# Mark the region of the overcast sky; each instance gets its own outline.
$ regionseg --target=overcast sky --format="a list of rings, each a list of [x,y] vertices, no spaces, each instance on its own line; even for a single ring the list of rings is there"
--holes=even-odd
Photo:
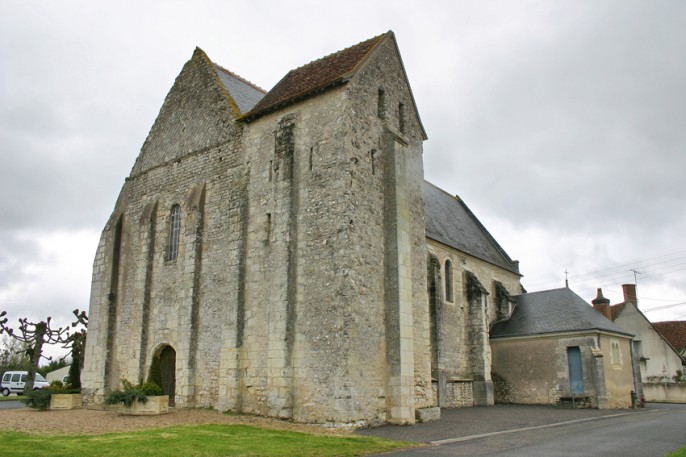
[[[0,1],[0,302],[0,310],[7,310],[12,324],[23,315],[36,319],[50,315],[61,324],[70,321],[70,310],[88,308],[92,262],[100,233],[169,88],[197,45],[215,62],[268,90],[290,69],[393,29],[429,140],[424,145],[425,179],[463,198],[512,258],[520,260],[524,286],[530,291],[563,287],[567,269],[571,288],[589,302],[599,286],[614,303],[621,301],[621,284],[633,282],[636,269],[640,306],[651,321],[686,319],[686,71],[686,2],[678,0],[460,1],[200,1]]]

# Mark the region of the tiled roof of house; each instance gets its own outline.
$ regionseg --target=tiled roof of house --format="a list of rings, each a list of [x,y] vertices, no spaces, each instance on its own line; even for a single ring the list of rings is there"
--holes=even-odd
[[[686,321],[665,321],[663,322],[657,322],[652,324],[655,329],[680,353],[686,349]]]
[[[491,330],[491,338],[495,339],[500,338],[572,332],[593,331],[604,331],[628,336],[632,335],[602,315],[575,293],[567,288],[523,294],[516,296],[516,306],[509,320],[495,323]]]
[[[517,266],[466,205],[459,197],[453,196],[425,180],[424,188],[426,235],[429,238],[509,271],[519,274]]]
[[[241,114],[244,114],[251,110],[265,95],[266,91],[215,63],[213,63],[214,68],[222,84],[236,104]]]
[[[393,36],[391,31],[381,35],[317,60],[291,71],[272,88],[251,111],[244,115],[244,119],[250,120],[277,109],[285,105],[301,99],[315,93],[345,82],[354,72],[370,53],[385,37]]]
[[[615,305],[611,305],[610,308],[611,313],[613,321],[617,319],[617,318],[623,311],[626,306],[627,302],[623,302]]]

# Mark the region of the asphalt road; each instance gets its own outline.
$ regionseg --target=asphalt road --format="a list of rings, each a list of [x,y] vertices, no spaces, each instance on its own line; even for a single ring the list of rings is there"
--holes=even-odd
[[[5,409],[14,409],[23,408],[26,406],[20,401],[0,401],[0,410]]]
[[[387,454],[394,457],[471,456],[508,457],[662,457],[667,453],[686,445],[686,405],[650,405],[647,409],[632,413],[623,414],[619,412],[606,411],[606,416],[589,417],[520,428],[513,428],[489,433],[485,436],[473,435],[437,440],[423,448]]]

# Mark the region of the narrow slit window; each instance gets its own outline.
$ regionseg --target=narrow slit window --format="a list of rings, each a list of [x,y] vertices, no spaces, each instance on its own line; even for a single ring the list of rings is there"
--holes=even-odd
[[[266,216],[266,238],[265,243],[268,244],[270,243],[272,217],[271,213],[267,213]]]
[[[309,154],[309,171],[312,171],[313,169],[313,147],[310,147]]]
[[[169,240],[167,254],[167,260],[172,261],[176,260],[178,256],[178,251],[180,235],[180,225],[181,221],[180,214],[180,205],[174,205],[171,210],[170,217],[170,223]]]
[[[446,301],[453,302],[453,278],[452,263],[449,259],[445,261],[445,289]]]
[[[377,107],[377,114],[380,119],[385,119],[386,115],[386,107],[385,92],[383,88],[379,88],[378,92]]]
[[[376,150],[372,149],[370,152],[371,167],[372,175],[375,175],[376,165],[375,161],[376,159]]]
[[[401,133],[405,133],[405,107],[403,103],[398,104],[398,111],[399,129]]]

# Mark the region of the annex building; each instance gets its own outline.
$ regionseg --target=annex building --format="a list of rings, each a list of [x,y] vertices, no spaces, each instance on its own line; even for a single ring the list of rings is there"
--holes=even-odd
[[[462,201],[423,180],[423,142],[427,139],[392,31],[289,71],[268,93],[213,62],[197,48],[174,83],[124,185],[101,238],[94,261],[88,336],[82,380],[85,402],[97,403],[124,378],[134,382],[145,379],[153,362],[159,363],[163,389],[177,407],[206,407],[311,422],[411,423],[439,417],[439,407],[494,404],[489,328],[492,323],[509,317],[521,288],[518,268]]]

